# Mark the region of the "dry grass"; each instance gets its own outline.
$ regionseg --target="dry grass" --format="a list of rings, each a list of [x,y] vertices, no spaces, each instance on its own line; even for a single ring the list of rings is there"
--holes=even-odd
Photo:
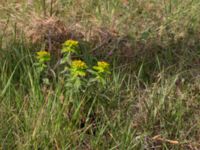
[[[26,34],[33,42],[40,41],[40,42],[45,41],[48,43],[51,38],[54,42],[62,43],[64,39],[70,38],[81,39],[100,45],[103,43],[109,43],[105,49],[117,49],[122,56],[127,57],[134,57],[137,55],[151,54],[158,51],[156,49],[165,49],[173,44],[174,45],[179,45],[183,43],[188,47],[195,46],[195,42],[200,39],[199,30],[199,20],[197,15],[199,3],[195,3],[195,5],[188,0],[184,3],[177,0],[176,2],[166,1],[159,2],[149,1],[140,1],[134,0],[133,2],[127,1],[123,1],[99,2],[101,1],[93,2],[89,0],[83,0],[81,1],[71,1],[68,5],[64,5],[64,2],[54,1],[46,1],[45,6],[45,11],[41,1],[41,6],[35,2],[31,1],[32,8],[30,9],[29,4],[16,3],[14,8],[12,3],[7,3],[7,7],[3,7],[1,8],[11,16],[10,22],[16,22],[19,29],[25,29]],[[109,39],[114,41],[112,47]],[[58,44],[50,44],[54,46]],[[117,45],[116,43],[121,43]]]

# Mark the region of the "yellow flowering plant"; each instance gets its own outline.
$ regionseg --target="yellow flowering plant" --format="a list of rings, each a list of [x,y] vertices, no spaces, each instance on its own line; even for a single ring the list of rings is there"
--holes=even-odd
[[[36,58],[38,59],[40,63],[44,63],[50,61],[51,57],[50,58],[50,53],[44,50],[42,50],[36,53],[37,54]]]
[[[49,84],[49,79],[45,77],[45,73],[43,73],[47,67],[47,63],[51,60],[51,56],[50,53],[44,50],[43,50],[36,52],[36,56],[37,62],[34,64],[37,68],[37,70],[36,70],[40,77],[41,75],[43,76],[42,81],[43,79],[43,83],[48,84]]]
[[[55,81],[57,86],[59,82],[59,90],[62,90],[64,96],[65,95],[70,94],[70,99],[66,103],[69,104],[70,110],[69,108],[70,114],[73,110],[81,110],[77,113],[82,113],[79,118],[85,118],[84,114],[88,115],[85,117],[90,118],[88,112],[95,113],[92,115],[96,116],[95,112],[100,108],[97,107],[101,102],[101,99],[96,96],[100,95],[103,99],[102,95],[108,88],[107,83],[108,79],[108,75],[112,72],[110,72],[110,64],[105,61],[99,61],[87,52],[90,52],[90,50],[86,51],[78,51],[78,48],[82,48],[78,41],[68,40],[62,44],[61,55],[58,59],[52,55],[47,51],[42,50],[36,53],[36,68],[38,75],[38,81],[41,81],[42,86],[53,89],[55,87],[54,85]],[[89,97],[96,97],[94,102],[92,98],[87,99],[87,101],[83,103],[78,103],[84,100],[77,97],[77,96],[84,92],[88,92],[91,88],[92,89],[89,95]],[[74,120],[72,125],[80,123]],[[102,101],[103,102],[105,105],[105,101]],[[84,49],[87,47],[83,47]],[[98,101],[96,104],[96,100]],[[76,117],[72,117],[72,119]],[[85,105],[78,105],[83,104]],[[77,109],[75,108],[80,107]]]
[[[72,53],[76,52],[77,49],[79,45],[78,41],[72,40],[68,40],[64,42],[62,46],[63,46],[61,52],[64,53]]]
[[[94,76],[94,81],[97,81],[102,84],[106,84],[106,76],[110,74],[111,73],[110,70],[110,64],[104,61],[98,61],[96,66],[93,66],[93,70],[91,72],[95,77]]]
[[[97,66],[94,66],[93,69],[97,71],[98,74],[102,74],[100,73],[106,74],[110,74],[110,70],[109,67],[110,67],[109,63],[108,63],[104,61],[98,61],[97,64]]]
[[[84,86],[89,86],[97,82],[101,83],[105,85],[107,76],[108,75],[110,74],[110,64],[104,61],[98,61],[96,65],[94,67],[90,64],[88,65],[84,59],[82,58],[86,58],[86,61],[88,57],[85,57],[81,58],[81,56],[79,56],[77,51],[79,46],[79,42],[74,40],[68,40],[63,43],[61,51],[62,55],[61,57],[55,65],[55,66],[51,68],[51,65],[55,64],[54,63],[53,59],[51,59],[51,57],[50,53],[44,50],[42,50],[36,53],[36,57],[37,61],[36,65],[39,73],[41,74],[42,72],[48,73],[52,72],[54,76],[58,76],[58,78],[65,81],[64,83],[66,87],[70,87],[66,89],[75,89],[79,90],[80,89]],[[57,74],[55,72],[55,67],[59,66]],[[50,81],[46,78],[43,79],[46,81]],[[72,57],[76,57],[76,59],[72,59],[74,58]],[[47,66],[47,64],[52,64]],[[44,73],[42,74],[44,78]]]
[[[81,60],[73,60],[71,64],[70,72],[72,77],[85,77],[86,75],[86,69],[88,68],[86,64],[86,63]]]
[[[88,80],[86,78],[88,66],[87,65],[84,61],[80,60],[72,60],[71,64],[70,62],[68,69],[67,67],[68,72],[64,74],[65,78],[67,82],[66,81],[65,86],[69,89],[73,90],[73,92],[79,91],[79,89],[80,89],[87,83],[84,81]]]
[[[71,63],[71,54],[76,53],[77,53],[78,48],[79,46],[79,42],[74,40],[69,40],[65,41],[62,45],[61,54],[62,52],[63,56],[61,60],[61,64],[70,63]]]

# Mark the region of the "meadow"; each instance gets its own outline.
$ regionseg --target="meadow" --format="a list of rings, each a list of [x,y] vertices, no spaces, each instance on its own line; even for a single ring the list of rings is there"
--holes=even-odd
[[[0,150],[46,150],[50,149],[61,150],[73,149],[78,150],[155,150],[200,150],[200,144],[200,14],[200,0],[194,0],[60,0],[1,0],[0,5]]]

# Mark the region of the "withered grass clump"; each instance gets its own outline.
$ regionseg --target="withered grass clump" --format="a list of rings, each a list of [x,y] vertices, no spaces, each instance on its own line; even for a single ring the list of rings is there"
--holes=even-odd
[[[44,17],[36,15],[32,15],[31,19],[29,20],[29,24],[26,23],[25,30],[25,34],[27,38],[28,39],[33,43],[45,43],[46,47],[49,51],[57,51],[61,48],[60,45],[67,39],[84,40],[89,42],[94,46],[93,51],[97,52],[95,53],[97,54],[103,53],[106,51],[98,51],[104,49],[108,49],[114,44],[110,45],[111,41],[112,43],[116,42],[119,38],[119,34],[114,30],[104,27],[99,27],[95,26],[88,30],[78,23],[74,25],[67,25],[70,23],[66,23],[60,19],[54,16],[50,17]]]
[[[67,39],[71,38],[74,39],[80,38],[81,35],[75,32],[68,28],[67,27],[61,20],[55,17],[45,17],[47,18],[35,16],[29,21],[31,23],[26,27],[25,31],[27,38],[31,40],[34,44],[35,43],[45,42],[48,50],[50,51],[53,50],[57,50],[61,44],[62,43]]]
[[[30,38],[33,43],[38,42],[40,42],[49,39],[56,41],[58,41],[62,39],[65,39],[67,34],[67,30],[65,26],[61,21],[54,17],[52,17],[46,18],[37,16],[33,16],[30,20],[29,22],[30,24],[26,27],[25,32],[28,38]]]

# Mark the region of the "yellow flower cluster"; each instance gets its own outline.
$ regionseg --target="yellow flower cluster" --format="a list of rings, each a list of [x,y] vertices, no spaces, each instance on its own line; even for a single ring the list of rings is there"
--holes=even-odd
[[[50,53],[46,51],[42,50],[36,53],[37,54],[36,58],[41,61],[46,62],[44,61],[49,61],[50,59]]]
[[[82,77],[86,76],[86,69],[88,68],[85,62],[84,62],[80,60],[73,60],[71,66],[71,75],[74,77],[81,76]]]
[[[86,63],[80,60],[73,60],[72,63],[71,67],[72,66],[74,68],[82,69],[86,69],[87,67]]]
[[[110,66],[107,62],[103,61],[98,61],[97,64],[98,66],[105,69],[109,69],[109,65]]]
[[[75,51],[77,48],[79,43],[77,42],[79,41],[72,40],[68,40],[63,43],[62,53],[69,52],[75,52]]]
[[[72,40],[67,40],[64,44],[64,45],[71,46],[77,46],[78,45],[78,41]]]
[[[109,68],[110,67],[109,63],[108,63],[104,61],[98,61],[97,64],[97,66],[95,66],[92,68],[100,73],[110,73]]]

